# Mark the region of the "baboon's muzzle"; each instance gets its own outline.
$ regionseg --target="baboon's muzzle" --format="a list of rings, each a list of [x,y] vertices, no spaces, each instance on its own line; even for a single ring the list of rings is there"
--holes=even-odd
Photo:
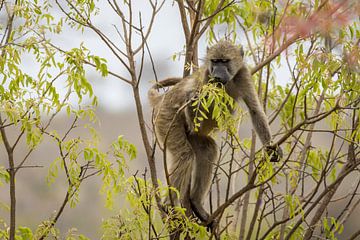
[[[226,66],[221,65],[219,66],[214,66],[212,67],[211,76],[214,80],[216,82],[221,82],[222,84],[226,84],[230,79],[230,75],[228,70]]]

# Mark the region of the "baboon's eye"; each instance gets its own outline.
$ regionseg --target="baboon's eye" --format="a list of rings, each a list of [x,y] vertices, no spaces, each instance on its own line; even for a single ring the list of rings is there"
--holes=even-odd
[[[227,59],[211,59],[211,62],[214,63],[227,63],[231,60]]]
[[[221,59],[221,62],[223,63],[227,63],[231,60],[227,59]]]

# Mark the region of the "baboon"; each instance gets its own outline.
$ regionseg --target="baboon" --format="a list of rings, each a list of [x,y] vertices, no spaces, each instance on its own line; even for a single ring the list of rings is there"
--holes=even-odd
[[[169,78],[153,86],[149,91],[149,100],[154,109],[154,118],[155,132],[162,148],[166,148],[166,152],[169,156],[169,166],[170,184],[180,191],[180,202],[186,200],[185,196],[189,197],[191,208],[198,218],[205,222],[209,219],[209,215],[203,207],[203,201],[210,188],[213,166],[218,156],[217,145],[209,133],[217,127],[217,122],[210,117],[201,122],[200,126],[195,132],[194,121],[194,111],[191,102],[203,85],[211,81],[222,84],[228,94],[235,100],[243,99],[249,110],[253,125],[263,145],[267,147],[267,151],[272,153],[270,157],[270,161],[278,161],[281,156],[281,148],[270,146],[272,137],[267,118],[259,101],[250,72],[243,60],[244,54],[243,50],[225,39],[208,48],[204,66],[200,67],[194,74],[184,78]],[[158,93],[157,89],[171,85],[175,85],[163,94]]]

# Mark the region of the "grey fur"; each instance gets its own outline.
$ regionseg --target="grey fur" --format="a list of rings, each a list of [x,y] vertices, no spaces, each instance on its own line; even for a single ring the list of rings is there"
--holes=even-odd
[[[270,128],[268,122],[257,95],[251,75],[249,70],[243,62],[243,53],[242,49],[227,41],[221,41],[208,49],[204,66],[192,75],[181,80],[175,78],[164,80],[165,85],[170,82],[177,83],[164,94],[159,94],[157,90],[161,84],[157,84],[149,90],[149,100],[155,111],[154,118],[156,136],[159,141],[161,147],[166,149],[170,156],[168,159],[169,163],[170,184],[179,190],[180,194],[180,201],[183,203],[187,201],[188,194],[190,191],[190,202],[192,209],[201,220],[207,221],[209,215],[203,207],[204,198],[209,191],[213,166],[218,156],[216,142],[208,135],[216,126],[216,122],[210,118],[202,121],[198,132],[195,132],[193,124],[194,116],[190,102],[202,85],[206,84],[212,75],[217,75],[222,76],[226,74],[230,75],[218,80],[224,84],[228,94],[236,100],[243,99],[249,110],[253,125],[263,144],[268,145],[272,140]]]

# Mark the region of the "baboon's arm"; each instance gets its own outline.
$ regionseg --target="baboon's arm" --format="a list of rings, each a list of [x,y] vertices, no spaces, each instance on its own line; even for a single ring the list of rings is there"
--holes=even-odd
[[[242,80],[240,91],[242,91],[242,97],[249,110],[249,111],[253,125],[263,145],[268,145],[271,143],[272,137],[267,117],[259,100],[257,92],[256,92],[254,84],[251,78],[246,78]]]
[[[246,104],[249,110],[253,125],[257,133],[260,138],[263,145],[267,145],[270,144],[272,138],[270,129],[267,118],[264,112],[254,88],[252,92],[254,93],[250,94],[250,91],[245,93],[244,96],[244,101]]]

